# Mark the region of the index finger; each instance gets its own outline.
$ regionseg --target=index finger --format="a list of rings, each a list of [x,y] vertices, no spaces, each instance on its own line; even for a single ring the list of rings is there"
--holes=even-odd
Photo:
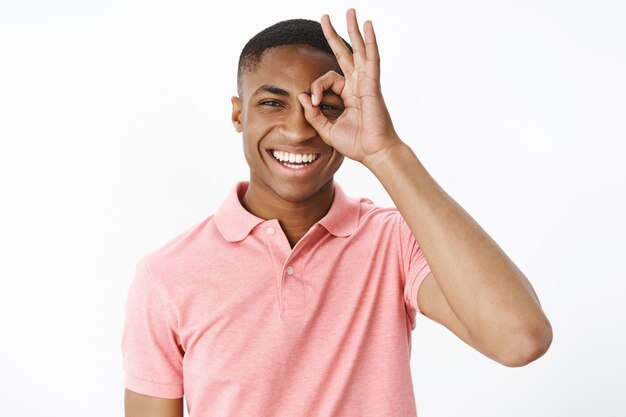
[[[321,21],[322,30],[336,58],[341,69],[346,77],[354,71],[354,63],[351,51],[348,48],[344,43],[335,30],[330,21],[330,18],[327,14],[322,16]]]

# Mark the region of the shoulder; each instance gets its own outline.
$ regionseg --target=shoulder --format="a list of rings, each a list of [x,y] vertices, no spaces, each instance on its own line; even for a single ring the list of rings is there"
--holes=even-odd
[[[203,253],[207,253],[216,243],[217,232],[214,222],[214,214],[212,214],[204,219],[191,225],[148,251],[139,259],[138,263],[148,270],[152,275],[156,285],[162,284],[164,279],[173,279],[170,277],[178,277],[184,274],[186,267],[193,264]]]
[[[371,200],[362,196],[359,200],[360,208],[360,216],[359,226],[363,226],[370,227],[374,226],[383,227],[397,227],[402,219],[399,210],[395,207],[385,207],[377,205]]]
[[[399,211],[396,207],[389,207],[381,206],[375,203],[371,199],[364,197],[352,199],[358,202],[359,210],[359,217],[357,230],[357,234],[371,240],[383,240],[388,244],[400,239],[397,237],[402,233],[403,219]]]

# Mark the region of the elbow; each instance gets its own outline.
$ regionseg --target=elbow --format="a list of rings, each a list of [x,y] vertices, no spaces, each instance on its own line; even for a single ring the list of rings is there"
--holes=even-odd
[[[527,365],[541,357],[548,351],[553,339],[552,327],[547,318],[544,323],[533,328],[518,333],[517,337],[511,338],[513,343],[498,362],[508,367],[521,367]]]

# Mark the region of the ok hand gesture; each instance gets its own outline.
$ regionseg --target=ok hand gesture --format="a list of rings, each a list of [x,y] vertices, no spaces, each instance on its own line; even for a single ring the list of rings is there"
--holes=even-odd
[[[371,21],[366,21],[363,27],[365,38],[360,34],[355,9],[349,9],[346,15],[348,31],[353,53],[345,45],[332,25],[328,15],[324,15],[321,20],[322,29],[344,75],[330,71],[314,81],[311,86],[311,95],[301,93],[298,97],[305,110],[305,117],[325,142],[342,154],[367,166],[371,163],[381,158],[393,147],[402,143],[395,131],[388,111],[384,102],[380,86],[380,59],[375,35]],[[340,117],[335,120],[329,120],[318,107],[324,91],[329,89],[339,95],[343,101],[345,108]]]

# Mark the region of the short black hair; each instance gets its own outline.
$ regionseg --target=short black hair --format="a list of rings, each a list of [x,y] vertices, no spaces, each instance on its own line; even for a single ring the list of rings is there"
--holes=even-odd
[[[320,23],[312,20],[304,19],[291,19],[282,21],[268,27],[257,34],[248,41],[242,50],[239,59],[237,75],[237,82],[238,94],[241,95],[242,90],[243,76],[246,71],[254,70],[259,63],[264,52],[268,49],[285,45],[297,45],[295,44],[307,45],[327,53],[334,57],[335,55],[327,41],[324,34]],[[354,52],[351,46],[345,39],[341,38],[344,43],[351,52]]]

